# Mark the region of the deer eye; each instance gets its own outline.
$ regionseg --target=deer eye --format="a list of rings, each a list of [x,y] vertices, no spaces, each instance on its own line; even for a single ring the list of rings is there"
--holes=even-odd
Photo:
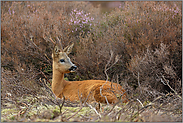
[[[64,59],[60,59],[61,64],[62,63],[66,61]]]

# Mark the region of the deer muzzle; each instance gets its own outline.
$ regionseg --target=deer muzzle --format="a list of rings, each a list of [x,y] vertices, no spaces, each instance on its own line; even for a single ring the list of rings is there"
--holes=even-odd
[[[73,66],[68,70],[71,72],[75,72],[75,71],[77,68],[77,66],[73,65],[75,66]]]

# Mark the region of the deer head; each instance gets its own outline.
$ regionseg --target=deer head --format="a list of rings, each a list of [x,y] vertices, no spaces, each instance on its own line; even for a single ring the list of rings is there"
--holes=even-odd
[[[67,48],[61,49],[60,47],[57,43],[55,46],[52,54],[53,61],[53,65],[54,69],[55,69],[62,73],[66,73],[75,72],[75,71],[77,67],[78,66],[76,66],[71,62],[69,56],[68,58],[68,54],[70,54],[74,45],[74,43],[72,44],[71,45],[66,47]]]

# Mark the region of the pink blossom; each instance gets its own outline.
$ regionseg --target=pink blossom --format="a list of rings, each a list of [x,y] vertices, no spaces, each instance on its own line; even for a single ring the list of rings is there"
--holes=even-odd
[[[11,16],[11,9],[10,11],[11,6],[8,11]]]

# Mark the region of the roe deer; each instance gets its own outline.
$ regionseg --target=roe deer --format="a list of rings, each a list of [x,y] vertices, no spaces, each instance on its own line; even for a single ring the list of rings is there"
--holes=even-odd
[[[127,101],[125,91],[120,85],[116,83],[112,83],[108,81],[107,82],[103,80],[95,80],[75,81],[68,81],[64,80],[64,74],[67,73],[73,72],[75,71],[77,67],[71,62],[69,57],[68,56],[72,49],[74,44],[71,45],[66,47],[67,48],[62,49],[56,44],[53,51],[52,55],[53,61],[53,71],[52,86],[52,90],[56,97],[62,98],[64,96],[66,100],[75,101],[83,100],[81,101],[84,102],[89,102],[96,101],[100,103],[106,103],[113,104],[119,101],[117,96],[118,96],[122,97],[122,101],[126,103]]]

